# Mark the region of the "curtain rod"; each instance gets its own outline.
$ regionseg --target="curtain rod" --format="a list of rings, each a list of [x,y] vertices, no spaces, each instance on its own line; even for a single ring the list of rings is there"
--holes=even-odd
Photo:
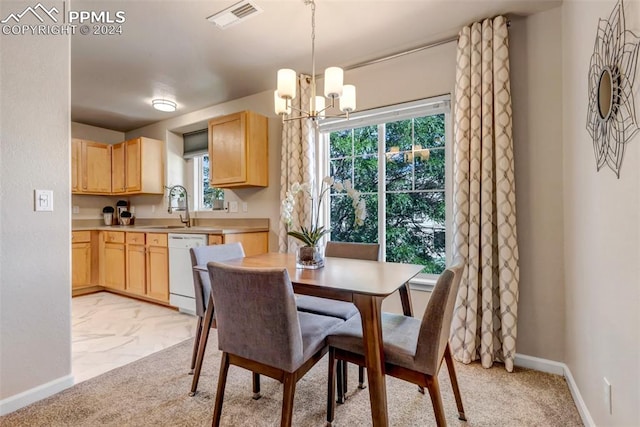
[[[403,51],[395,53],[385,56],[344,67],[344,70],[347,71],[367,66],[386,61],[394,59],[407,55],[415,53],[445,44],[453,42],[458,40],[458,36],[455,36],[447,38],[441,40],[429,43],[413,48]],[[507,27],[511,27],[511,20],[507,18]]]
[[[359,63],[345,67],[344,70],[347,71],[371,65],[400,57],[445,44],[458,40],[457,36],[445,39],[423,45],[407,50],[399,52],[389,55],[381,57],[371,60]]]

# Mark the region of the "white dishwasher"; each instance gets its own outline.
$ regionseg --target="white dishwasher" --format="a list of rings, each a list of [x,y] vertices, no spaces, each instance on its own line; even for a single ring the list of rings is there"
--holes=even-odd
[[[169,276],[170,304],[178,308],[182,312],[195,314],[195,294],[193,280],[193,273],[189,249],[195,247],[207,245],[208,235],[194,234],[180,234],[168,233],[168,239],[169,261]]]

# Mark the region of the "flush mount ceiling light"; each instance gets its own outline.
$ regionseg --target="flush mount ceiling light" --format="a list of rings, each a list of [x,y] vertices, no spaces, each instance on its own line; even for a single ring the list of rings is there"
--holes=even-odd
[[[176,111],[177,105],[175,102],[165,99],[153,99],[152,102],[152,106],[157,110],[165,112],[172,112]]]
[[[338,67],[330,67],[325,70],[324,79],[324,96],[330,100],[330,106],[325,108],[325,98],[321,96],[316,96],[315,63],[315,0],[303,0],[306,5],[311,5],[312,12],[311,19],[311,53],[312,57],[311,88],[311,95],[309,111],[300,110],[291,106],[291,100],[296,97],[296,72],[291,69],[280,69],[277,73],[277,89],[274,93],[274,104],[276,113],[282,115],[284,121],[308,118],[314,120],[324,118],[328,107],[334,108],[335,99],[340,99],[339,108],[348,117],[349,113],[354,111],[356,107],[356,88],[352,85],[343,85],[344,71]],[[292,110],[296,111],[300,115],[292,116]]]

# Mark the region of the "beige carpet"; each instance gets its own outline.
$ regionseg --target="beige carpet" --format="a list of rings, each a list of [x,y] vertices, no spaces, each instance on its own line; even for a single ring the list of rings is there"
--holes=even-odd
[[[198,392],[194,398],[188,396],[192,376],[187,375],[193,340],[188,340],[140,360],[81,383],[58,394],[0,418],[0,426],[203,426],[210,425],[220,358],[215,333],[213,329]],[[509,374],[500,366],[487,370],[477,364],[467,365],[457,364],[459,381],[468,422],[459,422],[446,368],[442,368],[440,378],[447,421],[450,426],[576,426],[582,424],[564,379],[559,376],[521,369]],[[251,399],[251,376],[247,371],[231,366],[223,408],[222,426],[279,426],[282,389],[280,384],[268,378],[262,380],[262,399],[255,401]],[[413,385],[388,377],[387,384],[390,426],[435,426],[429,395],[421,395]],[[325,357],[297,384],[293,426],[325,426],[325,414],[327,358]],[[357,370],[351,365],[348,399],[345,404],[337,406],[335,426],[371,425],[368,395],[368,390],[357,390]]]

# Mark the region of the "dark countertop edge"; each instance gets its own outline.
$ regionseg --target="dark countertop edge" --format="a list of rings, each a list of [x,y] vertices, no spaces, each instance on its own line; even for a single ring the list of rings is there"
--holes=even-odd
[[[196,234],[206,234],[219,235],[258,232],[268,232],[270,228],[264,227],[238,227],[238,226],[226,228],[202,226],[195,226],[188,228],[172,228],[168,229],[163,227],[143,226],[134,226],[105,226],[73,227],[71,231],[108,231],[131,232],[157,233]]]

